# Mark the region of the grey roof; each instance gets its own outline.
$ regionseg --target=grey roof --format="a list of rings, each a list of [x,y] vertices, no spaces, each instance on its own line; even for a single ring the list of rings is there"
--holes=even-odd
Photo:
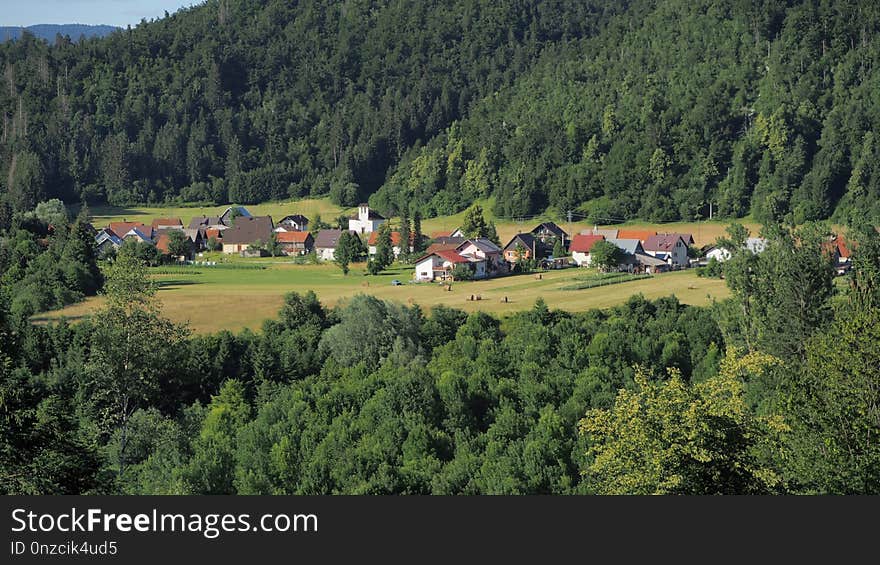
[[[321,229],[315,237],[313,246],[316,248],[324,248],[335,249],[339,238],[343,231],[338,229]],[[357,232],[350,230],[343,230],[348,231],[353,234]]]
[[[204,216],[196,216],[191,219],[188,228],[191,229],[197,229],[200,227],[207,227],[211,226],[224,225],[219,216],[210,217]]]
[[[121,245],[122,241],[119,237],[110,230],[106,228],[100,230],[95,237],[95,242],[99,245],[105,241],[109,241],[116,245]]]
[[[498,253],[502,251],[500,247],[499,247],[490,240],[486,238],[475,238],[466,240],[459,245],[459,249],[464,246],[468,243],[471,243],[479,249],[485,253]]]
[[[439,244],[446,244],[457,245],[464,242],[466,238],[460,237],[444,236],[440,236],[432,239],[433,242]]]
[[[665,261],[644,253],[635,253],[634,256],[639,264],[647,266],[669,266]]]
[[[187,228],[187,229],[182,230],[189,239],[194,242],[198,239],[203,237],[202,229],[191,229]]]
[[[642,253],[644,250],[641,245],[641,241],[637,239],[618,239],[610,238],[606,240],[621,248],[626,253],[633,255],[637,253]]]
[[[223,232],[223,244],[249,244],[258,241],[265,243],[269,241],[274,227],[270,216],[258,216],[254,217],[246,216],[241,216],[234,224],[234,226],[228,229]]]
[[[580,234],[589,235],[600,235],[604,236],[607,240],[614,239],[618,237],[619,229],[596,229],[592,229],[584,230]]]

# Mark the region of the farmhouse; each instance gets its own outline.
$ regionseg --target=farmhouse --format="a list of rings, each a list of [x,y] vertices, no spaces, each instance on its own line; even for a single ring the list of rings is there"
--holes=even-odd
[[[643,246],[646,253],[657,258],[665,261],[671,265],[679,267],[684,267],[689,264],[688,257],[688,246],[680,234],[659,234],[651,236],[645,241]]]
[[[321,229],[314,238],[314,248],[318,257],[323,260],[330,261],[334,260],[335,256],[335,250],[337,246],[338,240],[343,231],[338,229]],[[347,230],[353,233],[357,233],[351,230]]]
[[[274,224],[270,216],[238,216],[232,227],[224,231],[222,239],[223,247],[223,253],[228,254],[239,253],[245,251],[252,245],[264,245],[270,241]]]
[[[308,231],[309,220],[304,216],[298,214],[286,216],[279,221],[275,229],[276,232],[289,231],[298,231],[303,232]]]
[[[531,233],[521,233],[514,236],[503,249],[504,260],[515,265],[519,260],[542,259],[552,255],[552,248],[546,243]]]
[[[574,236],[569,249],[571,253],[573,261],[579,266],[589,266],[591,262],[590,252],[593,246],[598,242],[607,239],[602,235],[590,235],[580,234]]]
[[[377,228],[387,220],[384,217],[374,211],[370,210],[368,205],[363,203],[358,206],[358,210],[357,214],[353,215],[349,218],[349,230],[358,233],[371,233],[379,229]]]
[[[288,231],[284,232],[275,232],[276,241],[285,255],[305,255],[311,252],[314,242],[313,238],[309,232],[301,231]]]

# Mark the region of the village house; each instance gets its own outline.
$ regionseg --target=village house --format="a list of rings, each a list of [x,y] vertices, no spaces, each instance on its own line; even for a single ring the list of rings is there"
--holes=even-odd
[[[309,232],[299,231],[287,231],[285,232],[276,232],[275,237],[277,243],[285,255],[305,255],[311,252],[314,242],[313,238]]]
[[[338,240],[343,231],[338,229],[323,229],[318,232],[314,239],[313,247],[316,253],[318,258],[327,261],[332,261],[335,257],[335,250],[337,246]],[[349,230],[352,233],[356,234],[357,232]]]
[[[552,248],[546,243],[531,233],[521,233],[514,236],[503,249],[503,255],[505,260],[510,263],[515,264],[520,260],[543,259],[552,255]]]
[[[838,275],[842,275],[849,271],[851,267],[851,254],[850,247],[845,239],[841,236],[834,236],[830,241],[823,245],[823,251],[829,254],[834,264],[835,271]]]
[[[712,258],[719,262],[730,260],[731,254],[729,250],[717,245],[710,245],[702,248],[701,250],[703,258],[698,264],[705,265]],[[767,241],[765,238],[757,237],[750,237],[745,240],[744,248],[754,254],[762,253],[766,249]]]
[[[537,239],[552,249],[555,241],[560,240],[566,249],[570,242],[569,234],[554,222],[544,222],[535,227],[530,233]]]
[[[581,234],[574,236],[569,248],[573,261],[579,266],[589,267],[591,263],[591,257],[590,252],[592,248],[597,242],[606,240],[603,235]]]
[[[482,265],[479,269],[474,265],[474,278],[480,278],[485,277],[485,261],[472,261],[453,250],[443,250],[427,254],[416,261],[415,277],[417,281],[427,282],[437,280],[447,280],[451,278],[453,269],[458,265],[469,265],[473,262]]]
[[[644,243],[643,247],[645,252],[654,257],[665,261],[671,265],[681,268],[689,265],[688,254],[688,246],[680,234],[658,234],[649,237]]]
[[[98,231],[95,237],[96,251],[98,257],[103,257],[112,252],[119,249],[123,242],[121,238],[116,235],[110,228],[104,228]]]
[[[131,222],[124,221],[120,222],[110,222],[107,227],[119,238],[124,240],[129,233],[135,230],[144,238],[151,241],[154,237],[154,231],[152,226],[137,222]]]
[[[141,243],[154,244],[155,242],[152,230],[143,230],[139,228],[132,228],[121,237],[123,241],[133,240]]]
[[[363,203],[358,206],[358,210],[357,214],[353,215],[349,218],[349,230],[359,234],[370,233],[377,230],[381,224],[385,223],[386,219],[382,216],[374,211],[370,210],[368,205]]]
[[[277,232],[283,232],[296,231],[303,232],[308,231],[309,220],[305,216],[297,214],[285,216],[277,224],[275,230]]]
[[[399,257],[402,251],[401,238],[400,232],[396,231],[392,231],[391,234],[392,251],[395,259]],[[368,248],[369,257],[376,255],[379,236],[380,232],[375,231],[370,234],[367,242]],[[412,253],[413,249],[412,240],[409,245],[408,253]]]
[[[235,221],[233,226],[223,232],[222,241],[222,249],[224,254],[229,254],[245,252],[251,245],[265,245],[270,241],[274,227],[270,216],[238,216]]]
[[[502,249],[487,238],[474,238],[466,240],[456,248],[456,252],[463,256],[468,257],[474,260],[485,260],[486,276],[491,276],[508,272],[507,264],[504,260],[503,256]]]

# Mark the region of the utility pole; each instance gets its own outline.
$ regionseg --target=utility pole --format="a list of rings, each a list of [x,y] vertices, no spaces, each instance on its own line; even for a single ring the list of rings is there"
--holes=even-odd
[[[572,235],[572,212],[569,208],[567,211],[568,228],[569,228],[568,232],[571,237]],[[566,243],[565,241],[565,237],[563,237],[563,245],[564,247]]]

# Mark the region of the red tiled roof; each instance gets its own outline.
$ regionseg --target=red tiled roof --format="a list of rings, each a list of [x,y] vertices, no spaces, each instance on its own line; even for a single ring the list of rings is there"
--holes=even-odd
[[[220,239],[222,238],[222,230],[215,228],[208,228],[205,232],[205,237],[209,239],[211,238]]]
[[[400,232],[396,231],[392,231],[391,236],[392,246],[399,247],[401,242],[401,237]],[[371,246],[377,245],[379,233],[380,232],[374,231],[370,233],[368,241],[368,245]],[[414,235],[412,232],[410,235],[410,244],[412,245],[414,239]]]
[[[469,260],[453,250],[444,250],[433,253],[448,262],[455,263],[465,263],[469,262]]]
[[[450,250],[453,251],[461,244],[458,243],[434,243],[427,248],[426,253],[428,255],[442,251]]]
[[[147,237],[152,237],[153,227],[142,223],[132,222],[110,222],[108,226],[111,231],[120,238],[123,238],[127,233],[133,229],[136,229],[142,233]]]
[[[450,237],[452,233],[452,231],[439,231],[431,234],[431,238],[446,237]]]
[[[622,229],[618,231],[617,239],[637,239],[644,242],[651,237],[656,235],[656,231],[640,230],[632,230]]]
[[[276,241],[280,243],[305,243],[310,234],[309,232],[293,231],[289,232],[276,232]]]
[[[180,218],[157,218],[152,221],[152,225],[153,229],[159,229],[159,226],[182,226],[183,224]]]
[[[156,247],[161,253],[165,254],[169,253],[169,248],[170,238],[167,233],[162,233],[159,237],[156,243]]]
[[[570,252],[576,252],[589,253],[592,248],[597,242],[605,240],[605,237],[601,235],[588,235],[580,234],[574,236],[570,245]]]

